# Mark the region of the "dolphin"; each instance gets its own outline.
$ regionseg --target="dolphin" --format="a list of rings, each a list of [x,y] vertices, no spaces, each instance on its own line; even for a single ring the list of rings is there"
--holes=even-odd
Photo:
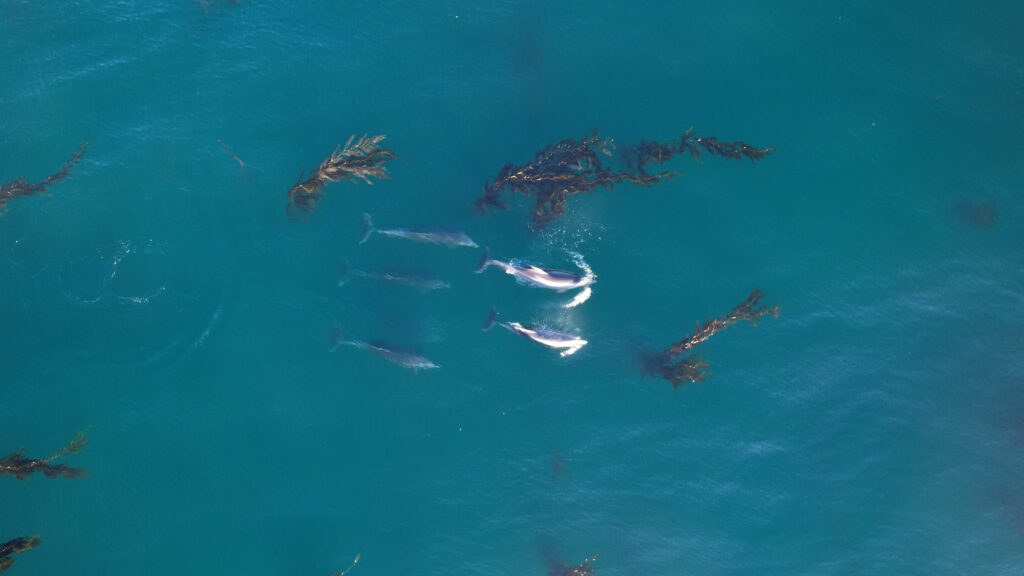
[[[581,270],[582,274],[560,270],[543,268],[513,260],[507,262],[491,259],[489,249],[485,247],[478,267],[475,272],[480,274],[491,265],[500,268],[520,282],[537,287],[563,292],[579,288],[583,288],[572,301],[562,306],[566,308],[574,307],[586,301],[591,295],[592,291],[590,287],[596,280],[596,276],[580,254],[571,252],[574,262]]]
[[[464,233],[460,231],[432,228],[412,228],[378,229],[374,227],[371,216],[364,213],[363,218],[364,223],[363,236],[359,243],[365,243],[374,232],[386,236],[404,239],[416,242],[437,244],[446,246],[450,248],[459,247],[477,247],[477,244]]]
[[[332,352],[343,345],[347,345],[370,352],[382,357],[388,361],[417,371],[423,369],[435,369],[441,367],[428,359],[415,353],[401,350],[391,345],[375,342],[365,342],[354,340],[343,340],[340,328],[336,327],[332,335],[332,343],[330,348]]]
[[[338,286],[344,286],[353,276],[402,285],[418,289],[422,291],[442,289],[451,287],[448,283],[429,274],[397,271],[367,271],[356,269],[350,269],[347,264],[342,267],[342,277],[338,282]]]
[[[542,327],[532,328],[527,328],[516,322],[497,322],[497,311],[492,307],[482,330],[489,331],[495,324],[547,347],[561,349],[560,356],[565,357],[575,353],[589,342],[577,336]]]

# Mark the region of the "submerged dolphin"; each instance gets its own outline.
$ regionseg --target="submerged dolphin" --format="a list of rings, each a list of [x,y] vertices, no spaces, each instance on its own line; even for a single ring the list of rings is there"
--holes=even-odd
[[[464,233],[460,231],[431,228],[412,228],[378,229],[374,227],[371,216],[364,213],[363,218],[364,223],[363,236],[359,244],[365,243],[374,232],[386,236],[405,239],[416,242],[437,244],[449,247],[477,247],[477,244]]]
[[[451,286],[446,282],[429,274],[397,271],[367,271],[349,268],[346,263],[342,269],[342,278],[338,281],[338,286],[344,286],[353,276],[402,285],[425,291],[448,288]]]
[[[390,362],[416,370],[441,368],[436,364],[423,356],[410,352],[401,350],[393,346],[381,343],[343,340],[340,328],[335,328],[332,338],[332,344],[330,350],[332,352],[342,345],[349,345],[359,349],[367,351],[382,357]]]
[[[514,333],[518,334],[547,347],[561,349],[560,357],[572,355],[589,342],[577,336],[542,327],[532,328],[527,328],[516,322],[497,322],[497,310],[492,308],[482,330],[488,331],[496,324]]]
[[[575,264],[582,270],[583,274],[553,269],[547,269],[513,260],[507,262],[491,259],[489,250],[486,246],[476,273],[481,273],[491,266],[496,266],[516,278],[516,280],[533,286],[563,292],[579,288],[584,288],[575,298],[563,307],[570,308],[583,303],[589,298],[592,292],[590,287],[596,280],[596,276],[579,253],[571,253]]]

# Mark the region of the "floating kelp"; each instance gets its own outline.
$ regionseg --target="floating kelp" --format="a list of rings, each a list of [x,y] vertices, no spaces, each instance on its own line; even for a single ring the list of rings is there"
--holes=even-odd
[[[6,207],[7,202],[15,198],[40,194],[46,191],[50,185],[69,176],[71,168],[83,157],[86,152],[88,143],[86,142],[81,145],[67,162],[63,165],[59,171],[48,176],[40,183],[34,184],[27,181],[25,177],[21,177],[15,180],[0,185],[0,211]]]
[[[691,335],[677,342],[659,354],[652,355],[644,359],[642,369],[643,375],[656,375],[671,382],[675,388],[687,382],[701,382],[708,374],[708,364],[697,355],[689,356],[676,362],[675,357],[692,350],[715,334],[740,321],[746,321],[756,325],[762,316],[769,315],[778,319],[779,306],[756,308],[765,294],[755,288],[746,300],[721,317],[712,319],[699,324]]]
[[[671,159],[674,155],[686,152],[698,160],[703,150],[710,155],[736,159],[745,157],[756,161],[773,152],[773,148],[757,148],[742,142],[721,142],[715,137],[698,137],[688,130],[677,143],[642,142],[624,150],[621,156],[622,169],[616,170],[605,166],[600,156],[613,157],[614,144],[611,138],[602,139],[596,130],[591,136],[578,140],[570,138],[541,150],[530,163],[519,166],[509,163],[502,168],[494,179],[486,183],[483,196],[476,202],[477,211],[484,211],[490,208],[508,209],[501,193],[506,190],[535,198],[532,220],[534,227],[542,227],[566,211],[565,201],[572,195],[591,191],[598,187],[610,189],[623,181],[647,187],[675,176],[674,172],[647,173],[645,166],[650,162],[662,163]]]
[[[13,564],[14,560],[11,555],[17,553],[22,553],[39,545],[40,539],[37,535],[30,537],[20,537],[0,544],[0,573],[6,570]]]
[[[550,576],[591,576],[596,573],[597,569],[591,565],[598,560],[598,556],[593,556],[574,566],[567,566],[558,561],[553,559],[549,559],[549,569],[548,571]]]
[[[306,212],[312,212],[323,195],[323,189],[328,182],[337,182],[342,180],[361,181],[372,185],[371,178],[386,179],[388,175],[384,163],[396,156],[393,152],[380,147],[380,143],[385,139],[384,135],[369,137],[365,135],[353,143],[354,135],[350,138],[343,148],[337,149],[331,156],[324,160],[316,171],[307,179],[303,181],[301,174],[298,181],[288,192],[289,203],[286,209],[288,215],[294,217],[296,209]]]
[[[752,161],[757,161],[774,152],[774,147],[758,148],[741,141],[729,142],[721,142],[715,137],[702,137],[694,135],[691,128],[684,133],[679,142],[662,143],[643,141],[622,151],[623,163],[633,170],[646,175],[646,164],[652,162],[660,164],[669,161],[674,155],[687,153],[695,160],[699,161],[702,152],[730,159],[748,158]]]
[[[724,316],[706,321],[697,325],[695,331],[688,337],[672,345],[666,352],[673,356],[691,350],[708,339],[713,335],[738,322],[746,321],[756,325],[762,316],[769,315],[778,319],[779,306],[756,308],[765,293],[755,289],[750,294],[747,299]]]
[[[63,448],[47,458],[43,459],[33,459],[24,457],[21,450],[11,454],[0,460],[0,475],[12,475],[21,481],[37,472],[41,472],[49,478],[59,477],[72,478],[83,476],[85,472],[80,469],[61,464],[53,465],[52,462],[67,455],[78,453],[87,443],[85,432],[80,432]]]
[[[668,381],[672,384],[674,388],[687,383],[696,383],[701,381],[709,375],[708,363],[696,355],[686,357],[679,361],[674,361],[672,356],[666,353],[659,353],[645,359],[642,370],[644,376],[656,376]]]
[[[649,186],[674,175],[670,173],[636,175],[626,171],[616,171],[605,166],[600,156],[612,157],[614,144],[611,138],[602,139],[596,129],[591,136],[579,139],[569,138],[539,151],[531,162],[520,166],[509,163],[502,168],[494,179],[486,183],[483,196],[476,201],[476,209],[481,212],[490,208],[507,209],[501,193],[507,189],[513,194],[534,195],[535,201],[532,220],[535,227],[542,227],[566,211],[565,202],[569,196],[591,191],[598,187],[611,188],[624,181],[644,186]]]

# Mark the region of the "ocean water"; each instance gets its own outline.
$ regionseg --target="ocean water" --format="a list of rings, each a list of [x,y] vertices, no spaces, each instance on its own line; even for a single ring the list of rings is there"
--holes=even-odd
[[[601,575],[1024,574],[1024,155],[1024,4],[953,2],[481,2],[45,1],[0,0],[0,181],[45,178],[87,139],[86,159],[45,196],[14,200],[0,218],[0,452],[46,456],[88,426],[89,446],[65,461],[89,472],[75,480],[0,477],[0,540],[38,533],[43,545],[16,557],[9,574],[330,574],[362,556],[352,574],[546,574],[550,557],[572,565],[596,553]],[[523,163],[543,146],[596,129],[620,143],[675,139],[691,125],[700,134],[777,148],[762,162],[675,159],[682,176],[648,189],[625,186],[571,199],[569,213],[542,235],[527,229],[528,202],[489,216],[471,210],[484,182],[507,161]],[[581,251],[599,276],[592,300],[570,311],[553,306],[565,298],[518,285],[496,270],[473,275],[480,252],[376,238],[359,245],[363,211],[382,227],[445,226],[463,230],[498,256],[571,266],[565,250]],[[699,321],[724,313],[758,287],[781,317],[732,327],[700,347],[713,372],[704,383],[677,388],[639,375],[637,355],[677,341]],[[284,216],[286,190],[350,135],[387,134],[391,179],[373,184],[332,183],[315,215],[295,223]],[[507,319],[579,330],[591,343],[568,359],[501,330],[479,331],[491,305]],[[351,338],[382,339],[419,350],[443,367],[417,373],[352,348],[327,351],[335,325]],[[345,262],[358,269],[429,269],[452,288],[424,293],[361,279],[336,286]],[[995,221],[980,220],[964,203],[992,207]],[[248,164],[243,172],[218,139]]]

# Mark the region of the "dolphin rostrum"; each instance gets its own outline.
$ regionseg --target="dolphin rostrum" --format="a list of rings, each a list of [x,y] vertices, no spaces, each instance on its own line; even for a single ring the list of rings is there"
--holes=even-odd
[[[459,247],[477,247],[477,244],[464,233],[460,231],[432,228],[410,228],[378,229],[374,227],[371,216],[364,213],[363,218],[364,223],[363,234],[360,244],[365,243],[374,232],[386,236],[404,239],[416,242],[437,244],[446,246],[450,248]]]
[[[387,344],[375,342],[364,342],[356,340],[343,340],[340,328],[336,327],[332,335],[332,342],[330,350],[332,352],[343,345],[347,345],[370,352],[382,357],[388,361],[417,371],[423,369],[432,369],[441,367],[428,359],[415,353],[402,350]]]
[[[561,350],[560,356],[565,357],[573,354],[587,344],[588,342],[580,337],[543,327],[527,328],[516,322],[503,322],[497,321],[497,312],[493,307],[482,330],[488,331],[496,324],[514,333],[525,337],[544,346]]]
[[[569,308],[574,307],[586,301],[591,295],[592,291],[590,287],[596,280],[596,276],[580,254],[571,252],[574,262],[581,270],[582,274],[573,272],[544,268],[514,260],[506,262],[490,258],[489,248],[485,248],[476,273],[483,273],[490,265],[500,268],[520,282],[537,287],[563,292],[580,288],[584,288],[571,301],[562,307]]]

